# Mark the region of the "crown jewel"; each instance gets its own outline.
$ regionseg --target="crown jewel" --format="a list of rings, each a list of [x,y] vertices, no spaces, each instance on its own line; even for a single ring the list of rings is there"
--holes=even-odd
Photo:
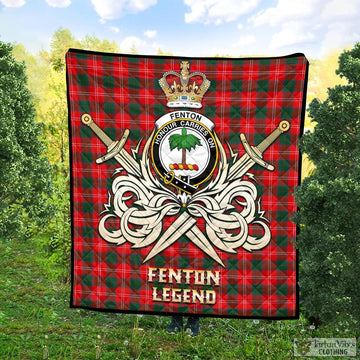
[[[180,66],[181,71],[180,74],[174,71],[167,71],[159,81],[159,83],[167,98],[167,107],[178,107],[201,108],[202,106],[201,102],[204,94],[208,89],[210,85],[210,82],[202,72],[189,73],[190,65],[188,61],[181,61]]]

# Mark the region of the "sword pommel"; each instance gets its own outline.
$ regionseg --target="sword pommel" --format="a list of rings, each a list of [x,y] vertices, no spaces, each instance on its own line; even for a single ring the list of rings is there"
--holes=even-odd
[[[93,120],[90,114],[85,113],[81,115],[81,122],[85,125],[89,126],[93,121]]]
[[[289,121],[285,120],[283,120],[279,123],[278,128],[282,133],[283,133],[289,130],[290,129],[290,125]]]

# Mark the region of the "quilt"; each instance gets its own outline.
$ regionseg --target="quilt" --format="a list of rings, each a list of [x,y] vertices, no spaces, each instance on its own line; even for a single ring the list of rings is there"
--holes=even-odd
[[[104,311],[166,315],[190,315],[237,318],[293,319],[299,316],[298,281],[298,256],[295,247],[297,228],[290,218],[297,209],[293,194],[299,182],[301,165],[298,143],[303,130],[306,96],[308,62],[304,55],[299,53],[278,57],[230,58],[208,58],[111,54],[70,49],[66,56],[66,67],[70,144],[72,241],[71,288],[70,307]]]

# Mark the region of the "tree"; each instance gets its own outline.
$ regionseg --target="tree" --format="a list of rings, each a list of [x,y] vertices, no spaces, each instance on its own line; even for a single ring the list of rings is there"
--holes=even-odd
[[[182,128],[182,133],[180,134],[174,134],[169,137],[170,150],[173,151],[176,147],[178,150],[182,150],[182,164],[186,164],[186,150],[191,151],[191,149],[196,147],[196,145],[201,146],[200,140],[194,135],[192,134],[187,134],[187,131],[185,127]]]
[[[84,39],[80,40],[79,44],[81,49],[96,51],[108,52],[113,53],[119,53],[120,49],[118,45],[117,45],[115,41],[110,42],[107,40],[101,40],[97,38],[94,36],[86,35]]]
[[[166,52],[161,49],[162,48],[158,48],[157,55],[166,56],[173,56],[173,53],[171,52]]]
[[[307,155],[316,167],[311,176],[306,177],[295,193],[300,212],[294,217],[301,230],[296,243],[300,253],[300,275],[299,279],[302,310],[307,317],[317,323],[334,323],[345,326],[359,326],[360,318],[360,283],[358,277],[358,271],[360,260],[360,117],[360,43],[356,43],[353,49],[342,53],[339,58],[339,66],[336,72],[342,78],[347,80],[347,84],[339,85],[328,89],[328,98],[322,103],[315,98],[309,105],[309,116],[316,125],[313,132],[307,132],[302,138],[300,147]]]
[[[26,63],[29,82],[29,89],[33,96],[37,121],[42,122],[42,137],[46,145],[46,154],[53,168],[53,177],[55,190],[48,201],[54,210],[54,214],[43,229],[43,236],[38,241],[48,252],[46,268],[50,270],[50,274],[68,279],[71,242],[70,211],[69,155],[68,132],[68,122],[66,98],[66,88],[65,55],[70,47],[107,52],[120,52],[119,46],[113,41],[101,40],[93,36],[86,35],[83,39],[77,39],[68,29],[60,28],[54,32],[51,40],[50,51],[43,50],[37,55],[29,54],[21,44],[16,46],[13,51],[15,58]]]
[[[316,96],[319,100],[324,101],[327,97],[327,89],[336,85],[346,85],[347,81],[341,78],[336,74],[336,70],[338,66],[339,57],[343,50],[339,48],[338,50],[334,50],[326,54],[324,58],[320,60],[310,60],[310,67],[311,77],[308,84],[308,101]]]
[[[51,41],[50,46],[51,51],[50,62],[55,70],[65,70],[65,55],[69,48],[75,47],[79,47],[79,43],[71,33],[68,29],[63,29],[61,26],[54,34]]]
[[[136,48],[136,47],[135,43],[133,43],[130,50],[130,54],[134,54],[135,55],[139,54]]]
[[[35,123],[35,112],[32,97],[26,86],[27,82],[24,64],[16,61],[12,55],[12,45],[0,42],[0,238],[14,237],[21,234],[25,227],[26,219],[29,224],[35,223],[44,224],[50,215],[50,210],[45,198],[52,193],[52,180],[51,175],[52,169],[47,159],[43,156],[44,145],[39,139],[42,125]]]

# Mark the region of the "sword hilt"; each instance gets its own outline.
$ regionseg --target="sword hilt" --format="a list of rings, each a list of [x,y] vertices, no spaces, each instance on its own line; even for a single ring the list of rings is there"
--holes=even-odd
[[[125,129],[125,130],[120,141],[114,141],[108,148],[108,149],[107,153],[94,161],[98,164],[100,164],[107,161],[111,159],[121,152],[125,144],[130,133],[129,129]]]

